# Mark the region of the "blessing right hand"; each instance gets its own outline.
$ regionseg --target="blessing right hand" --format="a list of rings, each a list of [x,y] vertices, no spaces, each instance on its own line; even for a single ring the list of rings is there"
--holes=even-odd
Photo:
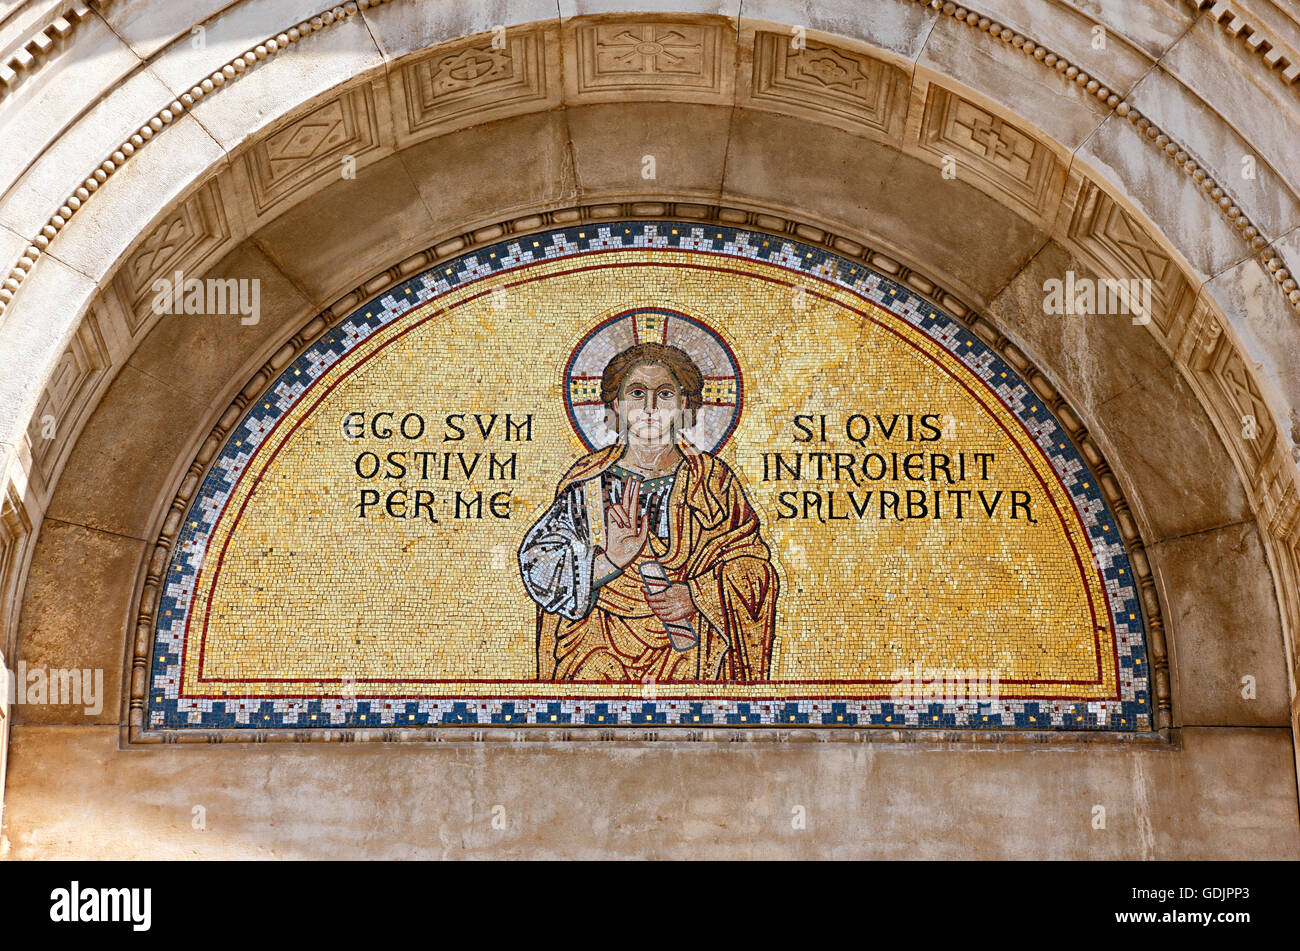
[[[641,480],[629,476],[623,487],[622,500],[608,508],[605,513],[606,527],[606,557],[619,569],[625,568],[640,552],[647,541],[649,532],[648,515],[639,515],[639,496]]]

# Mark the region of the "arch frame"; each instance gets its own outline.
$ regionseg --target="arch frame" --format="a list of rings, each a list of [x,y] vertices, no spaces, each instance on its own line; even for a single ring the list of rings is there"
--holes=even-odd
[[[1181,328],[1173,347],[1176,356],[1185,362],[1189,380],[1210,407],[1225,443],[1242,470],[1247,486],[1252,487],[1265,536],[1269,541],[1268,554],[1273,563],[1288,630],[1292,630],[1297,606],[1294,585],[1297,561],[1295,551],[1297,512],[1293,466],[1287,455],[1286,418],[1274,414],[1273,424],[1276,441],[1262,456],[1238,445],[1231,425],[1242,408],[1205,380],[1215,375],[1206,371],[1217,368],[1224,351],[1240,346],[1234,338],[1232,323],[1224,318],[1215,299],[1197,292],[1194,296],[1187,328]],[[13,534],[17,540],[7,547],[6,553],[11,565],[22,565],[30,553],[29,544],[39,523],[42,506],[31,507],[28,496],[32,473],[14,470],[28,467],[21,448],[17,456],[11,456],[9,474],[12,479],[7,512],[10,523],[20,526]],[[11,597],[18,598],[23,571],[21,567],[9,573]],[[840,41],[842,49],[853,51],[858,47],[842,38],[815,32],[811,35]],[[1272,404],[1274,391],[1264,382],[1255,390]],[[647,204],[663,197],[663,192],[648,191],[639,197]],[[1020,34],[1007,38],[999,34],[988,41],[1011,45]],[[87,396],[82,410],[87,414],[94,404],[93,396]],[[60,361],[76,348],[76,338],[72,338]],[[983,295],[965,288],[966,295],[978,301]],[[1124,208],[1139,215],[1141,211],[1124,202]],[[192,197],[195,191],[186,191],[177,202]],[[108,372],[100,372],[99,379],[107,385]],[[51,485],[39,488],[40,495],[53,490]],[[1242,365],[1251,370],[1250,361],[1242,360]],[[940,291],[940,298],[951,297],[946,291]],[[82,349],[89,351],[93,347],[83,342]],[[67,431],[75,432],[80,428],[73,424]],[[33,527],[22,530],[24,521]],[[917,274],[919,283],[928,279]],[[70,440],[62,448],[71,450]],[[805,223],[804,228],[819,226]],[[1275,279],[1279,268],[1271,272]],[[907,257],[897,252],[895,257]]]

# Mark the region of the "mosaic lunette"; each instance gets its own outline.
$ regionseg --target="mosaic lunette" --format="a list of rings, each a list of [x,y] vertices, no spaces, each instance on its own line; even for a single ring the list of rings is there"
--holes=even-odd
[[[301,357],[253,408],[210,472],[177,546],[159,619],[149,720],[153,727],[492,724],[888,725],[1139,729],[1150,727],[1141,615],[1114,522],[1078,453],[1012,370],[949,317],[861,265],[762,234],[661,223],[578,228],[511,242],[434,269],[352,314]],[[683,331],[717,336],[734,356],[736,425],[717,455],[751,508],[770,558],[773,621],[766,680],[725,671],[718,680],[627,677],[627,683],[538,681],[538,608],[521,580],[518,553],[524,532],[555,503],[557,486],[576,459],[603,448],[585,441],[582,405],[565,376],[578,344],[617,315],[635,311],[680,314]],[[949,459],[991,453],[996,462],[983,485],[998,514],[977,519],[885,518],[866,476],[816,479],[805,429],[830,416],[830,451],[889,455],[888,440],[844,443],[848,415],[911,417],[915,436],[929,409]],[[929,670],[1000,671],[1001,696],[993,703],[891,699],[901,676]],[[419,415],[427,433],[413,440],[348,439],[339,426],[350,411],[398,429],[406,415]],[[1014,491],[1033,491],[1038,524],[1008,517]],[[810,468],[789,484],[772,479],[778,452],[787,465],[800,454]],[[458,414],[465,445],[463,458],[445,453],[446,417]],[[484,493],[478,518],[456,517],[456,494]],[[402,519],[385,513],[391,485],[406,492]],[[386,479],[389,451],[401,451],[407,477]],[[370,450],[382,468],[369,480],[356,460]],[[412,479],[424,464],[440,477],[444,463],[461,478]],[[358,492],[385,490],[358,519]],[[507,413],[517,436],[528,417],[528,439],[505,440]]]

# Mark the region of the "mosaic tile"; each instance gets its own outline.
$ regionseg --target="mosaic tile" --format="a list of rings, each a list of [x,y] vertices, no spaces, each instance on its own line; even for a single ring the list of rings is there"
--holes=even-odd
[[[1015,370],[948,314],[863,264],[767,234],[670,221],[575,227],[504,242],[430,269],[356,309],[293,361],[249,408],[206,474],[174,547],[157,613],[146,724],[153,729],[500,726],[883,727],[1148,731],[1151,727],[1145,631],[1130,564],[1097,480],[1056,419]],[[607,367],[637,346],[619,392],[622,407],[660,395],[632,390],[640,366],[665,368],[669,405],[691,404],[675,426],[664,472],[646,470],[636,514],[646,521],[646,543],[621,572],[607,570],[632,457],[621,455],[638,430],[601,399]],[[639,578],[661,564],[687,615],[664,623]]]

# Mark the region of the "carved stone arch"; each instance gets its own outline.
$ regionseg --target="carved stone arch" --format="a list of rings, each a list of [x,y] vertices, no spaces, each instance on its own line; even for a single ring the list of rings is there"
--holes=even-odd
[[[829,33],[802,51],[811,65],[795,68],[774,39],[792,28],[747,18],[742,32],[754,43],[752,76],[741,60],[737,75],[747,87],[745,106],[815,114],[860,132],[886,133],[901,126],[899,108],[905,84],[897,63],[909,61],[899,51],[854,40],[878,59],[822,41],[847,42]],[[972,168],[973,180],[1027,219],[1041,217],[1043,203],[1061,194],[1065,167],[1057,160],[1070,154],[1063,140],[1034,141],[1042,133],[989,113],[969,87],[962,97],[927,74],[912,83],[912,94],[924,100],[908,132],[917,155],[957,157]],[[464,59],[494,52],[487,37],[454,41],[432,55],[417,44],[398,55],[397,98],[406,106],[406,142],[465,123],[472,108],[474,122],[555,104],[559,99],[560,65],[544,26],[529,24],[511,41],[510,54],[522,64],[519,75],[473,70],[475,94],[448,90],[459,85],[452,74]],[[248,150],[246,140],[235,146],[248,170],[252,206],[260,215],[312,176],[313,166],[346,146],[350,159],[364,162],[371,153],[381,154],[375,123],[386,107],[363,80],[355,90],[311,109],[310,116],[291,122]],[[656,72],[653,64],[601,74],[595,53],[603,27],[617,28],[617,20],[565,21],[576,52],[564,62],[566,94],[599,102],[617,98],[662,98],[683,102],[728,96],[732,87],[722,63],[730,38],[722,22],[660,15],[645,22],[699,33],[681,41],[700,51],[704,79],[673,72],[668,82],[645,81]],[[1158,231],[1137,224],[1121,204],[1085,179],[1080,184],[1066,238],[1094,265],[1119,273],[1148,275],[1157,284],[1162,316],[1171,321],[1184,304],[1185,288],[1179,288]],[[116,280],[135,308],[143,302],[134,278],[158,270],[141,258],[165,265],[157,250],[201,262],[231,238],[217,192],[210,190],[187,201],[180,213],[157,223],[148,240],[167,242],[154,251],[148,241]],[[1060,55],[963,7],[941,12],[1010,45],[1082,86],[1088,76]],[[1166,153],[1175,144],[1133,108],[1119,104],[1115,110]],[[1224,209],[1256,248],[1263,239],[1235,206]],[[225,71],[229,83],[267,53],[250,54]],[[344,18],[327,16],[300,29],[304,35],[342,23]],[[59,235],[61,220],[43,228],[36,244]],[[9,296],[21,287],[30,265],[21,264]],[[1235,407],[1243,390],[1229,386],[1225,402]],[[1103,87],[1095,91],[1106,107],[1118,96]],[[178,117],[168,114],[150,121],[161,129]],[[1263,409],[1267,387],[1255,387],[1254,400]],[[288,160],[293,172],[277,176],[275,166]],[[1208,190],[1215,180],[1198,175],[1197,181]],[[429,70],[452,70],[441,82]],[[440,114],[436,123],[422,117],[432,109]],[[1269,267],[1284,284],[1285,268]]]
[[[835,209],[797,182],[784,189],[772,188],[765,192],[684,187],[690,183],[666,182],[657,187],[614,188],[570,149],[548,170],[557,189],[515,204],[514,222],[535,215],[541,220],[577,202],[622,218],[653,217],[668,208],[685,217],[693,204],[711,212],[726,207],[752,228],[782,232],[816,244],[823,235],[838,235],[836,253],[858,254],[855,248],[869,249],[898,271],[913,290],[933,294],[936,303],[953,313],[980,314],[992,339],[1010,338],[1048,370],[1084,418],[1098,422],[1092,435],[1121,474],[1137,524],[1155,547],[1170,550],[1214,528],[1241,533],[1233,543],[1250,552],[1251,562],[1273,569],[1267,584],[1276,586],[1263,625],[1271,624],[1276,610],[1285,629],[1300,615],[1295,586],[1298,507],[1286,401],[1277,397],[1288,392],[1284,360],[1261,344],[1261,320],[1271,320],[1281,339],[1295,330],[1273,305],[1294,293],[1286,265],[1294,261],[1294,233],[1267,224],[1286,219],[1285,213],[1251,205],[1244,195],[1240,205],[1220,209],[1203,182],[1226,182],[1233,168],[1215,167],[1213,138],[1194,124],[1180,128],[1167,108],[1150,108],[1185,149],[1168,149],[1138,120],[1112,124],[1142,132],[1141,162],[1153,170],[1126,191],[1136,166],[1116,161],[1098,166],[1070,160],[1055,139],[1041,135],[1046,125],[1041,110],[1023,116],[1005,104],[1013,86],[999,87],[960,63],[959,50],[1029,82],[1034,70],[1050,75],[1043,62],[1023,52],[1030,27],[1016,23],[1014,10],[1001,11],[1017,28],[988,32],[996,19],[983,14],[958,22],[955,8],[900,3],[891,6],[909,11],[889,23],[915,22],[917,38],[932,33],[936,44],[923,56],[924,39],[897,36],[863,37],[867,27],[852,19],[812,19],[807,36],[824,62],[810,73],[791,68],[759,74],[767,80],[755,86],[746,55],[779,63],[770,39],[739,49],[734,92],[753,97],[744,104],[705,101],[707,69],[635,92],[614,92],[602,83],[600,71],[569,77],[562,68],[576,68],[577,59],[557,55],[558,47],[547,44],[575,32],[585,21],[568,19],[539,28],[537,46],[523,48],[518,58],[542,67],[542,76],[572,78],[583,103],[569,102],[565,88],[540,82],[536,70],[497,76],[501,97],[453,101],[444,115],[434,112],[411,126],[418,135],[401,141],[407,147],[446,136],[446,143],[475,137],[480,146],[493,143],[491,125],[481,128],[471,116],[489,116],[495,125],[515,121],[516,139],[533,148],[547,140],[543,122],[529,120],[530,110],[557,107],[595,117],[604,106],[610,116],[618,115],[618,98],[640,104],[651,124],[668,116],[706,117],[717,112],[783,116],[818,80],[842,75],[856,63],[866,76],[838,86],[816,109],[808,109],[785,130],[829,126],[844,136],[842,150],[826,149],[821,154],[849,163],[855,142],[878,142],[897,125],[888,95],[853,92],[872,89],[870,73],[877,62],[903,69],[906,62],[924,80],[908,88],[925,92],[917,122],[901,128],[917,136],[909,158],[929,164],[937,175],[946,154],[958,154],[965,143],[973,188],[1019,221],[1054,226],[1059,243],[1049,243],[1010,279],[982,287],[947,272],[930,245],[907,240],[890,247],[861,208]],[[230,264],[226,257],[241,254],[260,260],[283,256],[284,242],[245,242],[252,221],[260,226],[282,220],[282,235],[304,219],[292,220],[295,193],[305,199],[313,198],[312,173],[332,167],[346,147],[362,171],[388,161],[399,137],[391,129],[394,100],[369,80],[391,66],[395,84],[405,92],[406,67],[432,64],[476,48],[491,48],[487,22],[475,14],[451,27],[423,23],[406,4],[395,3],[380,11],[378,3],[359,5],[393,44],[356,72],[365,78],[351,86],[329,84],[329,90],[289,82],[285,96],[299,111],[279,119],[277,111],[261,112],[250,129],[211,120],[206,126],[221,136],[217,149],[185,116],[112,174],[114,189],[106,187],[58,229],[58,236],[30,266],[22,264],[23,243],[45,227],[43,216],[32,229],[4,233],[6,254],[25,269],[18,292],[12,293],[0,342],[7,364],[24,367],[21,385],[5,391],[3,406],[22,406],[18,427],[36,426],[10,455],[8,429],[4,430],[9,471],[4,527],[0,535],[0,569],[8,573],[1,591],[13,591],[14,605],[6,617],[18,634],[17,607],[44,515],[60,490],[55,483],[75,458],[77,478],[63,489],[63,498],[49,510],[50,539],[34,560],[39,592],[49,592],[48,580],[58,561],[48,556],[66,547],[71,525],[91,525],[103,538],[122,528],[69,504],[68,497],[109,454],[102,426],[89,426],[94,411],[106,422],[143,384],[142,357],[129,364],[152,331],[122,300],[138,300],[141,286],[125,268],[84,253],[84,242],[105,236],[105,226],[87,213],[102,201],[106,222],[115,214],[142,237],[177,249],[179,262],[201,274]],[[1201,261],[1192,283],[1166,267],[1157,283],[1163,306],[1154,320],[1163,351],[1173,355],[1178,370],[1166,376],[1164,368],[1130,376],[1131,391],[1110,383],[1092,392],[1088,361],[1052,357],[1078,342],[1038,325],[1014,323],[1012,313],[1032,310],[1043,278],[1073,267],[1094,273],[1127,275],[1158,271],[1151,252],[1185,265],[1194,255],[1182,251],[1198,227],[1217,238],[1226,226],[1242,238],[1249,227],[1257,228],[1238,265],[1218,273]],[[425,234],[402,234],[405,260],[397,272],[382,280],[376,269],[390,267],[393,253],[377,250],[375,260],[346,259],[336,273],[338,286],[325,290],[290,278],[281,285],[297,309],[267,338],[238,356],[247,373],[225,366],[227,398],[348,285],[396,280],[403,267],[417,268],[432,235],[440,257],[482,240],[503,218],[502,207],[464,205]],[[1199,454],[1206,458],[1205,494],[1224,504],[1214,508],[1188,491],[1184,474],[1168,482],[1184,495],[1185,518],[1171,519],[1169,499],[1159,507],[1147,501],[1163,490],[1139,433],[1116,426],[1111,416],[1126,399],[1121,392],[1150,393],[1159,385],[1178,392],[1173,419],[1196,420],[1187,427],[1218,431],[1208,444],[1182,445],[1174,455],[1182,461]],[[1187,653],[1210,651],[1212,671],[1188,661],[1179,684],[1178,669],[1172,669],[1175,722],[1203,726],[1241,723],[1207,708],[1200,699],[1185,703],[1191,684],[1233,673],[1240,664],[1212,651],[1219,647],[1202,631],[1193,638],[1172,637],[1171,658],[1177,668],[1178,644],[1187,644]],[[1158,207],[1168,179],[1192,183],[1207,194],[1191,194],[1219,216],[1213,223],[1199,211],[1173,227]],[[773,12],[771,20],[742,22],[738,31],[721,30],[719,42],[785,33],[792,18]],[[159,192],[122,215],[124,195],[140,195],[143,183],[127,174],[143,158],[142,168],[158,175]],[[176,485],[190,455],[177,448],[205,435],[188,429],[183,433],[170,432],[166,452],[178,468],[171,484]],[[220,95],[227,96],[260,72],[282,78],[289,69],[273,57],[267,60],[256,62]],[[1048,102],[1072,96],[1098,107],[1095,93],[1066,75]],[[81,319],[75,332],[36,313],[40,302]],[[53,445],[31,437],[46,414],[59,417],[58,436]],[[1089,53],[1063,42],[1043,56],[1073,56],[1076,70],[1090,66]],[[1152,353],[1116,337],[1120,351],[1139,365],[1155,365]],[[1277,173],[1276,153],[1260,147],[1266,174],[1278,175],[1282,192],[1294,193],[1296,185]],[[1273,440],[1245,440],[1239,421],[1250,413]],[[1056,189],[1070,197],[1068,212],[1054,217],[1041,211]],[[25,327],[49,328],[58,347],[13,335]],[[1004,166],[975,164],[981,140],[1006,159]],[[609,17],[648,23],[697,18],[669,13],[649,18],[613,13]],[[211,408],[207,396],[200,405],[177,404],[190,420],[203,419]],[[120,239],[110,235],[106,245],[123,259],[141,254],[144,246],[112,247]],[[314,30],[326,41],[348,26],[341,20]],[[1153,39],[1124,34],[1125,56]],[[1178,605],[1167,611],[1172,626],[1192,626]],[[1222,34],[1223,27],[1207,13],[1197,24],[1194,36],[1211,27]],[[157,536],[136,526],[123,535],[133,543]],[[32,600],[21,621],[26,625],[49,601]],[[35,202],[6,221],[16,224],[33,220]],[[230,189],[230,171],[250,176],[243,191]],[[1261,55],[1231,34],[1226,38],[1252,58]],[[44,214],[57,207],[54,191],[43,192]],[[283,160],[304,148],[309,150],[301,167]],[[1263,77],[1282,90],[1283,67]],[[1183,588],[1190,575],[1186,571],[1169,580],[1171,588]],[[1256,237],[1269,239],[1257,259],[1250,254]],[[1095,15],[1113,25],[1118,14],[1104,10]],[[1026,172],[1020,184],[1008,175],[1011,168]],[[1196,578],[1212,579],[1200,552],[1201,572]],[[768,140],[775,153],[785,144],[775,135]],[[1168,200],[1170,209],[1202,208]],[[17,101],[34,86],[25,82],[15,95]],[[1211,276],[1220,280],[1213,293],[1204,288]],[[170,134],[175,142],[164,161],[163,150]],[[129,621],[115,643],[129,640]],[[188,339],[171,338],[171,347],[187,345]],[[1259,726],[1278,726],[1272,713]],[[982,120],[968,106],[976,106],[990,119]],[[1252,513],[1259,523],[1258,535],[1252,535]],[[755,167],[751,180],[762,179],[762,167]],[[58,252],[60,241],[67,250],[68,264]],[[800,171],[791,162],[771,166]],[[1252,222],[1237,225],[1245,209]],[[36,405],[59,408],[28,413]],[[1148,427],[1147,442],[1161,435]],[[1210,611],[1220,621],[1232,613]],[[1233,463],[1223,466],[1224,446]],[[1064,35],[1055,25],[1044,34]],[[755,131],[752,144],[761,144],[763,136]],[[86,270],[108,286],[99,288]],[[382,167],[401,172],[402,163]],[[135,552],[117,562],[138,560]],[[151,512],[162,513],[167,499]],[[1249,309],[1253,323],[1240,316]],[[161,334],[151,346],[163,347]],[[1103,173],[1094,181],[1084,173]],[[123,618],[132,609],[121,604]],[[140,482],[151,493],[155,484]],[[557,62],[561,72],[547,70]]]

